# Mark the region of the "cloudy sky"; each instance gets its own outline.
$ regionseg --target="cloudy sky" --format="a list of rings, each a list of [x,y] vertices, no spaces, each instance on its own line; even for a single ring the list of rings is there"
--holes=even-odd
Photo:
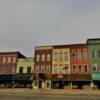
[[[61,44],[80,43],[85,43],[87,38],[100,38],[100,0],[0,0],[0,51],[12,51],[12,50],[21,52],[27,56],[33,56],[34,46],[44,45]]]

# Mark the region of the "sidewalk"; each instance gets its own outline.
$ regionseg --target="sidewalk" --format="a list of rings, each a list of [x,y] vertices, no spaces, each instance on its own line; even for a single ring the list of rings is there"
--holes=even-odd
[[[44,94],[100,94],[100,90],[87,90],[73,89],[69,89],[71,90],[65,89],[33,89],[33,93]]]
[[[57,95],[62,94],[100,94],[100,90],[87,90],[73,89],[31,89],[19,88],[15,88],[13,89],[0,89],[0,94],[25,94],[23,95],[32,94],[59,94]]]

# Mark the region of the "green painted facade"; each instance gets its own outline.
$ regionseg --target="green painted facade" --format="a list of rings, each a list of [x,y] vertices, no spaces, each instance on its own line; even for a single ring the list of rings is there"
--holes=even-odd
[[[99,80],[100,80],[100,39],[89,39],[87,40],[88,48],[88,58],[89,56],[88,60],[89,58],[90,69],[92,80],[96,80],[94,81]]]

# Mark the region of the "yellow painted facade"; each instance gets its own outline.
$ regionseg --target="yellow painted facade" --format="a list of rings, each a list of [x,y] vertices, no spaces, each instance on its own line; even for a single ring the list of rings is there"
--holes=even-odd
[[[52,63],[52,73],[54,74],[58,74],[62,73],[65,74],[69,74],[70,70],[70,66],[69,68],[70,62],[70,52],[69,48],[63,48],[65,49],[61,48],[63,49],[59,48],[61,49],[53,49],[53,51],[52,58],[53,56]],[[56,72],[56,70],[57,70],[57,71]]]
[[[31,67],[31,73],[35,72],[34,71],[34,63],[33,58],[22,58],[18,60],[16,73],[19,73],[20,67],[24,68],[23,69],[23,73],[27,73],[27,68],[30,67]]]

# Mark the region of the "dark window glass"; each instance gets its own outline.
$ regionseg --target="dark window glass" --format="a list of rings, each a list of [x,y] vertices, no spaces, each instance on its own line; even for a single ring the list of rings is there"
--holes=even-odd
[[[87,69],[87,65],[84,65],[84,71],[87,72],[88,70]]]
[[[27,67],[27,73],[31,73],[31,67]]]
[[[19,69],[19,73],[23,73],[23,67],[20,67]]]
[[[79,66],[79,72],[81,72],[81,68],[82,68],[80,64]]]

